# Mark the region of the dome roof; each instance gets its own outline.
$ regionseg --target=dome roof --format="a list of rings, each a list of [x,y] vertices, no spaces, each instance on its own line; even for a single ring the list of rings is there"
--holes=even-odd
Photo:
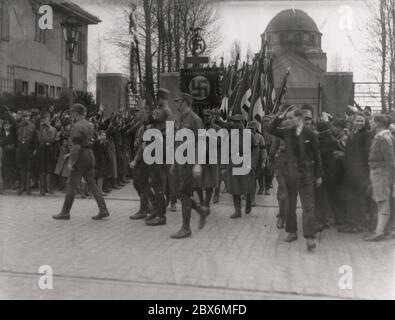
[[[314,21],[308,14],[301,10],[295,9],[296,10],[290,9],[279,12],[272,20],[271,20],[267,27],[265,32],[291,31],[303,31],[320,33],[319,29]]]

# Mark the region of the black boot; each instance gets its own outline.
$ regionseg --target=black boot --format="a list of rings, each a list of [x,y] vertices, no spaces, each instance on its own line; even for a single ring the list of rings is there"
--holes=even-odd
[[[45,196],[45,174],[41,173],[40,173],[39,177],[40,181],[39,180],[40,190],[40,196]]]
[[[100,212],[95,216],[91,218],[94,220],[101,220],[110,216],[109,212],[108,212],[107,208],[100,209]]]
[[[174,239],[182,239],[191,237],[190,223],[191,213],[191,209],[193,208],[183,205],[182,206],[182,212],[183,224],[181,229],[177,233],[172,235],[171,238]]]
[[[219,199],[220,189],[219,187],[217,188],[215,188],[215,190],[213,200],[213,204],[215,204],[219,203]]]
[[[32,194],[31,192],[30,181],[31,183],[30,178],[30,173],[29,170],[26,174],[26,193],[27,195],[31,195]]]
[[[26,191],[26,172],[24,170],[20,170],[20,183],[19,188],[17,192],[18,195],[22,195],[23,192]]]
[[[146,225],[151,226],[158,226],[165,225],[167,221],[166,220],[166,201],[163,193],[158,192],[160,193],[155,194],[155,210],[157,214],[155,215],[157,216],[150,220],[146,220]]]
[[[54,216],[53,215],[53,219],[58,220],[70,220],[70,214],[62,213],[59,214]]]
[[[235,213],[229,218],[233,219],[237,219],[242,217],[241,210],[241,196],[239,195],[233,195],[233,199],[235,211]]]
[[[246,207],[245,212],[248,216],[251,213],[252,209],[252,195],[250,194],[249,193],[246,197]]]
[[[116,180],[114,177],[111,182],[111,188],[114,190],[120,190],[121,188],[121,187],[117,185]]]
[[[130,220],[142,220],[146,218],[147,217],[147,213],[143,211],[139,210],[141,211],[139,211],[135,214],[129,217]]]
[[[207,216],[210,214],[210,211],[208,207],[198,205],[193,199],[191,203],[192,205],[192,209],[193,209],[198,212],[198,213],[200,216],[198,227],[199,229],[203,229],[206,223]]]
[[[139,211],[135,214],[131,216],[130,215],[130,220],[141,220],[146,218],[147,216],[147,201],[143,198],[141,198],[140,203],[140,207]]]
[[[51,174],[46,174],[46,186],[47,190],[46,190],[48,194],[54,194],[51,178]]]
[[[205,206],[205,207],[210,208],[211,201],[212,197],[214,191],[213,188],[206,188]]]
[[[259,176],[257,180],[258,180],[259,189],[258,190],[257,194],[259,195],[263,195],[264,189],[264,179],[263,175],[261,176]]]
[[[160,217],[159,215],[150,220],[146,220],[146,225],[149,226],[159,226],[166,225],[166,217],[162,215]]]

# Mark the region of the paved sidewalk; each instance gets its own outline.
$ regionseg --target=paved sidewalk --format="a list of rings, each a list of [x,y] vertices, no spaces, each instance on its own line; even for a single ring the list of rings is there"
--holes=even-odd
[[[237,221],[228,219],[233,210],[229,196],[224,196],[221,205],[213,207],[206,229],[197,231],[198,216],[194,215],[191,223],[193,230],[192,238],[180,241],[170,239],[170,235],[179,229],[181,222],[180,210],[176,213],[168,213],[168,225],[156,228],[146,227],[142,221],[134,222],[128,219],[129,214],[138,209],[138,203],[131,186],[112,194],[107,200],[112,216],[108,221],[94,222],[90,218],[98,212],[93,200],[76,200],[71,220],[65,222],[52,220],[51,215],[58,213],[63,201],[62,195],[43,198],[8,195],[0,196],[0,298],[47,299],[101,299],[108,298],[129,299],[214,299],[329,298],[371,298],[376,299],[395,298],[395,240],[389,240],[382,243],[364,243],[359,235],[344,235],[330,229],[324,233],[315,253],[307,252],[301,234],[299,241],[287,245],[283,240],[286,235],[275,228],[276,205],[273,197],[257,197],[258,206],[251,215]],[[38,288],[38,268],[43,265],[51,265],[54,273],[54,290],[44,292]],[[353,290],[343,290],[339,288],[339,268],[344,265],[352,267],[353,276]]]

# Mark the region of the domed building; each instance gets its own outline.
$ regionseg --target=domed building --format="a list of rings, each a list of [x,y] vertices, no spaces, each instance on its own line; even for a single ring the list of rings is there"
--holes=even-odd
[[[351,87],[352,85],[352,73],[327,73],[327,55],[322,49],[321,44],[323,35],[318,28],[316,23],[306,12],[296,9],[289,9],[280,12],[270,21],[265,31],[262,35],[262,45],[267,41],[269,53],[273,54],[274,62],[275,88],[278,90],[281,86],[282,81],[288,67],[290,67],[291,71],[287,85],[287,93],[286,102],[299,105],[310,104],[318,109],[338,113],[331,107],[325,107],[323,86],[325,83],[331,87],[334,80],[337,84],[344,75],[349,84],[351,74]],[[352,104],[353,96],[348,96],[347,101]]]

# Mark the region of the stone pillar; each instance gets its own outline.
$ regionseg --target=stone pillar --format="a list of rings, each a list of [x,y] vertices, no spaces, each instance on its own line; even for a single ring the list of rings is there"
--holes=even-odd
[[[117,73],[98,73],[97,76],[97,87],[96,92],[97,98],[96,100],[98,105],[104,106],[104,115],[107,116],[114,112],[124,110],[127,104],[127,89],[128,77],[124,75]]]
[[[353,72],[329,72],[324,74],[323,78],[322,87],[322,111],[327,112],[336,117],[345,118],[345,109],[347,105],[353,105],[354,101],[354,89]]]

